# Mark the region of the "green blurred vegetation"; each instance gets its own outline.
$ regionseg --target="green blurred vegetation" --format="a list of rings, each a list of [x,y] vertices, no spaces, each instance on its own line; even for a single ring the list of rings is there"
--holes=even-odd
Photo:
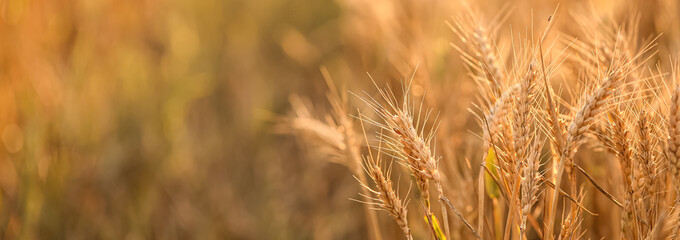
[[[265,167],[277,163],[271,158],[284,158],[279,153],[262,147],[275,141],[265,120],[272,114],[264,109],[278,109],[282,114],[289,92],[301,85],[318,62],[300,66],[287,58],[279,44],[284,30],[313,31],[332,20],[338,13],[336,4],[326,1],[155,1],[48,1],[9,0],[0,2],[0,129],[3,145],[0,155],[0,237],[10,239],[146,239],[150,238],[237,239],[286,239],[310,231],[302,222],[311,221],[300,216],[295,220],[286,219],[293,213],[279,213],[281,206],[291,205],[288,194],[304,194],[276,192],[278,188],[268,175],[283,173]]]

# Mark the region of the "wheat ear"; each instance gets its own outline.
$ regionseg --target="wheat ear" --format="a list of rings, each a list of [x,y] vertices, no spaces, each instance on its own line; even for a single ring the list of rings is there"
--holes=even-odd
[[[380,153],[379,151],[377,157],[370,155],[368,157],[364,156],[364,168],[366,172],[373,181],[375,185],[375,190],[357,178],[363,188],[372,193],[375,197],[362,194],[368,201],[366,204],[376,207],[380,210],[383,210],[392,216],[407,240],[412,240],[411,230],[408,225],[407,210],[408,200],[402,201],[394,190],[392,182],[389,177],[391,174],[391,164],[386,173],[383,173],[381,160],[380,159]]]
[[[421,123],[421,113],[413,113],[411,108],[409,108],[410,100],[409,94],[410,90],[408,86],[404,91],[403,99],[401,104],[397,103],[396,98],[391,89],[382,89],[378,88],[379,93],[386,103],[383,105],[373,98],[367,99],[363,99],[373,111],[377,113],[384,123],[372,120],[367,121],[391,133],[390,135],[384,134],[380,134],[380,138],[386,142],[388,151],[390,151],[402,161],[403,165],[407,166],[414,178],[421,193],[421,198],[425,204],[426,208],[427,214],[431,215],[430,197],[429,190],[430,182],[434,183],[438,195],[445,227],[448,228],[448,219],[446,207],[442,199],[444,195],[438,161],[430,145],[434,138],[438,124],[436,118],[427,136],[424,136],[424,126],[428,121],[432,111],[427,112]],[[417,117],[414,121],[413,115]]]
[[[521,178],[521,192],[520,211],[521,215],[520,232],[521,237],[525,237],[526,225],[527,219],[532,207],[538,199],[539,181],[541,178],[541,174],[539,171],[540,165],[540,150],[542,146],[538,140],[534,138],[534,145],[529,149],[529,153],[526,159],[526,163],[522,165]]]
[[[668,124],[668,138],[667,142],[668,162],[669,163],[668,168],[670,171],[671,176],[675,184],[674,189],[680,197],[680,182],[679,184],[680,178],[680,99],[678,95],[680,94],[680,86],[676,86],[671,97]]]
[[[623,66],[615,66],[610,71],[602,82],[601,86],[588,96],[586,101],[575,115],[567,130],[564,140],[563,148],[560,157],[559,169],[555,178],[555,187],[559,189],[563,173],[566,172],[572,185],[572,195],[575,195],[576,189],[574,165],[573,159],[578,143],[595,120],[597,116],[605,110],[604,106],[608,102],[610,97],[614,92],[616,88],[622,84],[624,73]],[[547,231],[544,231],[545,239],[552,239],[552,227],[554,223],[554,217],[549,216],[548,219]],[[554,191],[551,200],[551,210],[549,214],[556,211],[558,197],[560,191]]]

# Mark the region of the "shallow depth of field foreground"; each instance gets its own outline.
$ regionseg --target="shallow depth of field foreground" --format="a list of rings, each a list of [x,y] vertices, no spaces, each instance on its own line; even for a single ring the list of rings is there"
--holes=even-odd
[[[680,3],[673,0],[602,1],[400,0],[116,0],[0,0],[0,239],[367,239],[372,240],[519,239],[676,239],[680,230]]]

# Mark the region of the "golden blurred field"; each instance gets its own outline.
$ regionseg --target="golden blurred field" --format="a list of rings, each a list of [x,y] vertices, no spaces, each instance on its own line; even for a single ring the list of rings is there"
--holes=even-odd
[[[480,92],[459,52],[449,44],[462,44],[446,23],[471,12],[486,24],[498,16],[506,16],[496,30],[502,57],[510,60],[513,42],[542,32],[559,1],[326,0],[314,1],[292,0],[0,0],[0,239],[371,239],[363,204],[349,199],[360,199],[360,185],[349,170],[317,145],[307,143],[285,125],[295,110],[290,106],[299,98],[310,107],[311,117],[323,119],[334,110],[327,100],[328,87],[322,73],[327,73],[339,93],[347,96],[351,116],[358,116],[357,109],[371,116],[369,107],[354,95],[377,96],[371,77],[380,87],[389,84],[395,89],[413,77],[412,95],[441,115],[435,153],[442,158],[440,165],[445,176],[448,198],[477,227],[478,172],[486,149],[482,149],[482,128],[468,109],[475,109]],[[673,0],[601,1],[562,1],[549,40],[564,48],[571,39],[589,39],[574,18],[602,18],[606,26],[636,21],[639,31],[633,41],[644,42],[660,35],[645,69],[670,71],[669,59],[677,59],[680,43],[680,4]],[[600,215],[583,217],[584,239],[614,239],[621,236],[620,211],[582,178],[578,181],[587,193],[583,204]],[[615,156],[583,146],[577,157],[594,179],[619,199],[624,195]],[[393,181],[401,186],[400,196],[410,198],[409,214],[414,239],[432,239],[416,195],[405,196],[410,176],[395,163]],[[376,212],[382,239],[402,239],[403,235],[388,213]],[[571,69],[576,63],[567,60],[552,82],[559,94],[568,95],[562,79],[577,75]],[[474,239],[466,228],[450,211],[451,239]],[[355,131],[361,134],[360,121],[352,117]],[[360,134],[361,154],[369,153]],[[545,55],[554,60],[557,49]],[[370,139],[375,129],[367,125]],[[532,229],[529,239],[539,239]],[[544,155],[550,151],[546,142]]]

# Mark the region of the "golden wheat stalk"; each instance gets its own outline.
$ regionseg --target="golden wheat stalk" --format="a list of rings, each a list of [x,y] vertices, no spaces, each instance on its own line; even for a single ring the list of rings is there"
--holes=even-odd
[[[391,216],[392,216],[407,240],[412,240],[411,230],[408,225],[407,208],[409,200],[403,201],[398,197],[397,192],[393,189],[393,184],[390,178],[392,168],[391,165],[387,168],[387,172],[383,174],[382,163],[380,157],[381,153],[378,151],[378,156],[374,157],[371,153],[368,157],[364,156],[364,168],[366,172],[373,181],[375,185],[375,189],[369,186],[357,178],[362,187],[374,195],[374,196],[364,194],[360,194],[369,201],[364,201],[364,203],[370,206],[376,207],[376,209],[385,211]]]
[[[382,89],[378,87],[378,91],[385,104],[382,104],[371,97],[361,99],[381,118],[380,122],[366,118],[364,120],[390,133],[389,135],[381,133],[378,137],[387,144],[386,150],[390,152],[401,160],[402,164],[408,168],[416,180],[417,185],[420,191],[422,200],[425,204],[428,215],[431,215],[429,187],[431,182],[433,183],[437,192],[439,201],[441,208],[444,227],[448,229],[448,219],[446,207],[442,199],[444,192],[442,185],[442,177],[439,170],[438,159],[434,154],[434,150],[430,147],[438,127],[437,116],[434,120],[427,136],[424,135],[425,125],[429,123],[432,111],[427,111],[423,120],[421,112],[416,113],[410,105],[410,88],[408,85],[404,90],[401,105],[390,88]],[[419,109],[422,109],[422,102],[421,105]]]
[[[621,86],[626,74],[625,70],[627,66],[625,64],[615,63],[610,69],[599,87],[589,95],[574,116],[571,122],[567,128],[566,135],[564,139],[563,147],[560,157],[559,167],[555,181],[556,188],[560,187],[563,172],[567,173],[571,186],[571,193],[575,196],[576,190],[576,184],[573,157],[580,141],[584,136],[586,132],[595,121],[597,116],[606,110],[605,106],[609,101],[618,86]],[[549,214],[553,214],[556,210],[559,191],[554,191],[551,202],[551,209]],[[550,238],[554,221],[554,217],[549,215],[548,220],[547,229],[545,238]]]

